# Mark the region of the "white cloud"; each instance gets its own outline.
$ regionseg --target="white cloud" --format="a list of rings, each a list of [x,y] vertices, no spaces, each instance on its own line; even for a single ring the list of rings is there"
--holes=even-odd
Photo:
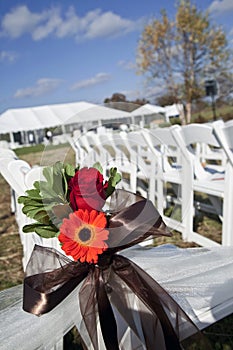
[[[122,60],[118,62],[118,66],[119,66],[126,70],[136,70],[137,66],[135,62]]]
[[[16,60],[18,55],[14,52],[6,51],[0,51],[0,62],[4,62],[4,61],[12,63]]]
[[[20,89],[17,90],[14,96],[15,98],[34,97],[44,95],[52,92],[60,85],[61,81],[61,80],[58,79],[42,78],[36,82],[34,86]]]
[[[83,88],[87,88],[91,86],[97,85],[109,80],[111,77],[109,74],[105,73],[98,73],[93,77],[80,81],[74,84],[71,88],[71,90],[77,90]]]
[[[13,38],[17,38],[26,33],[29,33],[34,30],[34,29],[41,21],[45,19],[45,17],[44,13],[38,14],[30,12],[26,6],[20,6],[11,10],[11,12],[6,14],[3,18],[1,25],[2,29],[2,34],[4,34],[8,36]]]
[[[210,13],[216,14],[215,15],[215,16],[224,14],[233,11],[233,1],[231,0],[214,0],[211,4],[208,9]]]
[[[59,8],[51,8],[38,13],[30,11],[27,6],[23,5],[14,8],[4,16],[1,23],[0,36],[8,36],[12,38],[17,38],[25,34],[29,34],[35,40],[40,40],[52,35],[58,38],[64,38],[68,36],[72,36],[78,40],[84,40],[105,37],[114,37],[125,34],[132,31],[139,30],[141,24],[141,20],[133,21],[122,17],[110,11],[104,12],[99,9],[87,12],[83,17],[79,17],[76,13],[74,7],[70,6],[64,14],[62,14]]]
[[[110,12],[103,13],[99,12],[96,17],[92,19],[92,20],[86,28],[85,37],[89,39],[92,39],[98,37],[105,37],[109,36],[114,37],[116,36],[125,34],[132,31],[136,29],[136,26],[134,22],[130,20],[122,18],[120,16]]]
[[[38,25],[34,27],[34,29],[32,33],[32,36],[34,40],[40,40],[45,38],[57,30],[62,23],[62,21],[60,17],[60,14],[58,9],[54,9],[49,11],[48,11],[45,19],[42,23],[42,20]]]

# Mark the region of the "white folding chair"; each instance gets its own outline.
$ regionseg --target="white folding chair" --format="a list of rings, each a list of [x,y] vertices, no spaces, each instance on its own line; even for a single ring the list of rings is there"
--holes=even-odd
[[[233,236],[232,232],[233,218],[232,212],[233,200],[233,180],[232,182],[233,176],[233,119],[225,123],[219,120],[213,123],[214,133],[220,144],[227,158],[225,176],[225,187],[223,207],[224,217],[224,224],[222,236],[222,245],[233,245]]]
[[[37,244],[44,246],[53,247],[57,249],[63,253],[60,246],[58,239],[54,238],[46,239],[39,236],[35,233],[23,233],[23,226],[33,223],[33,220],[27,217],[22,211],[22,205],[18,203],[18,197],[26,195],[26,190],[31,189],[34,182],[37,181],[43,180],[42,167],[32,167],[25,161],[19,159],[3,158],[0,161],[0,172],[11,187],[15,194],[15,218],[19,229],[19,233],[21,241],[23,248],[23,258],[22,262],[24,270],[31,255],[34,245]]]
[[[225,219],[226,219],[222,203],[225,199],[225,193],[226,189],[225,174],[222,167],[214,169],[214,173],[211,173],[204,168],[200,160],[199,156],[196,155],[196,150],[195,145],[199,143],[204,143],[213,147],[220,148],[220,144],[214,135],[212,126],[207,124],[191,124],[185,126],[174,128],[172,131],[174,138],[182,151],[183,157],[190,161],[192,168],[192,173],[191,188],[190,192],[193,199],[194,197],[194,192],[198,193],[208,195],[210,205],[202,202],[201,200],[196,203],[196,208],[203,210],[207,212],[217,214],[222,221],[222,244],[226,244],[224,239],[226,227]],[[192,227],[188,239],[204,246],[213,246],[218,245],[218,243],[193,231]]]
[[[173,126],[168,128],[159,128],[148,130],[144,128],[143,135],[151,151],[155,160],[155,169],[150,175],[154,177],[155,185],[155,200],[156,206],[168,226],[181,232],[184,239],[187,239],[190,231],[193,213],[192,207],[191,184],[191,168],[188,159],[181,156],[181,151],[176,142],[171,131],[178,126]],[[166,216],[164,210],[167,206],[169,200],[171,202],[176,205],[181,207],[181,214],[179,219],[175,215],[175,209],[172,213],[170,217]],[[172,197],[168,195],[169,184],[173,193]]]

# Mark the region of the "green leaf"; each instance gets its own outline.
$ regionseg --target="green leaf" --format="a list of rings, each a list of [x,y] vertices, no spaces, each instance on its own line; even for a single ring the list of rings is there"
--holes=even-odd
[[[35,208],[37,207],[28,206],[24,206],[22,210],[24,214],[25,214],[29,217],[35,220],[36,220],[36,216],[42,211],[42,208],[40,207]],[[47,215],[49,214],[45,211],[47,214]]]
[[[93,168],[97,169],[102,175],[103,173],[103,169],[100,163],[99,162],[95,162],[97,163],[94,163]]]
[[[25,225],[23,228],[23,232],[26,233],[35,232],[39,235],[44,238],[49,238],[56,237],[58,233],[59,232],[55,226],[51,227],[51,226],[42,225],[37,223],[32,223],[34,224]]]
[[[23,205],[23,213],[35,221],[35,222],[29,225],[25,225],[22,232],[35,232],[42,237],[48,238],[55,237],[59,234],[59,227],[62,222],[62,218],[68,216],[71,209],[68,204],[66,197],[68,190],[68,182],[70,178],[74,176],[77,170],[71,165],[64,166],[63,162],[58,162],[51,166],[47,167],[43,169],[43,173],[46,180],[44,181],[35,181],[32,189],[26,191],[27,196],[19,196],[18,202]],[[67,211],[63,209],[68,208]]]
[[[38,199],[39,200],[29,198],[28,197],[26,201],[25,199],[25,205],[29,205],[37,207],[43,207],[44,205],[43,201],[41,198],[40,200]]]
[[[41,224],[48,225],[50,224],[51,220],[49,215],[48,215],[47,211],[43,210],[42,210],[38,212],[34,215],[34,220],[35,220],[41,223]]]
[[[64,168],[64,166],[62,162],[59,161],[57,162],[53,165],[53,174],[57,175],[61,175]]]
[[[32,223],[34,224],[29,224],[24,226],[23,228],[23,232],[26,233],[35,232],[36,227],[38,227],[38,223]]]
[[[43,199],[44,198],[54,197],[56,198],[58,197],[58,193],[56,193],[50,185],[49,183],[43,181],[42,183],[41,181],[40,188],[40,193]]]
[[[53,167],[45,167],[43,170],[43,174],[46,180],[47,180],[48,186],[48,187],[52,188],[53,184]]]
[[[73,177],[75,174],[75,169],[72,165],[68,164],[65,166],[65,174],[70,177]]]
[[[68,184],[71,178],[74,177],[76,170],[72,165],[68,164],[65,167],[63,176],[64,182],[64,192],[65,198],[67,198],[68,188]]]
[[[106,198],[110,196],[114,191],[116,186],[121,180],[121,176],[118,172],[117,174],[117,168],[111,168],[110,171],[110,176],[108,182],[108,186],[106,192]]]
[[[34,188],[40,190],[40,181],[35,181],[33,184]]]
[[[30,190],[26,190],[26,192],[28,195],[30,197],[34,199],[41,199],[40,191],[37,189],[32,189]]]
[[[52,238],[57,236],[58,229],[54,229],[50,226],[39,226],[35,228],[35,232],[40,236],[44,238]]]
[[[65,176],[64,175],[65,171],[63,163],[59,162],[58,162],[54,164],[53,169],[53,184],[52,188],[55,193],[60,197],[65,198],[65,188],[64,190],[65,184],[64,185],[65,180]]]
[[[38,206],[43,207],[44,205],[42,199],[32,199],[29,197],[25,197],[21,196],[20,198],[19,196],[18,203],[20,204],[29,205],[37,207]]]
[[[121,174],[119,173],[117,173],[117,168],[115,167],[113,168],[111,168],[110,171],[110,179],[113,187],[115,187],[121,180]]]
[[[28,199],[29,201],[29,197],[25,196],[19,196],[18,199],[18,203],[20,204],[24,204]]]

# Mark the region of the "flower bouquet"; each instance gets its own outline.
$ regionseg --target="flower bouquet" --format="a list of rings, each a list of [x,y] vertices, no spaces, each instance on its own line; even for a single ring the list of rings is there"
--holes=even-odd
[[[183,349],[182,337],[199,332],[196,327],[180,307],[160,285],[138,266],[118,252],[135,245],[151,237],[171,235],[153,204],[148,200],[138,195],[115,188],[121,178],[115,167],[110,170],[108,180],[104,181],[101,167],[98,163],[89,168],[76,168],[59,162],[52,166],[45,167],[43,173],[45,180],[34,182],[34,188],[27,191],[27,195],[19,197],[19,203],[23,204],[23,212],[34,221],[23,229],[25,233],[34,232],[45,238],[58,237],[63,254],[54,249],[35,245],[25,273],[23,310],[39,316],[50,311],[62,301],[82,282],[79,292],[79,299],[81,314],[93,348],[99,349],[98,337],[102,337],[106,350],[125,349]],[[122,324],[130,331],[130,340],[122,342]],[[97,331],[99,323],[101,332]]]

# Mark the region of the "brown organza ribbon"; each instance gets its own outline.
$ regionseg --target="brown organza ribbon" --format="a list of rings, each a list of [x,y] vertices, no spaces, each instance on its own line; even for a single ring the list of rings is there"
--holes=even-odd
[[[116,253],[124,248],[128,248],[144,240],[150,236],[170,235],[161,217],[151,202],[141,197],[122,190],[114,191],[114,193],[110,207],[109,233],[108,250],[101,255],[97,265],[72,261],[52,248],[35,246],[26,270],[26,275],[24,281],[24,290],[23,309],[38,316],[50,311],[62,301],[83,281],[79,294],[79,300],[82,317],[94,349],[98,350],[98,339],[97,324],[99,320],[105,346],[107,350],[117,350],[121,349],[119,342],[124,332],[122,325],[129,329],[134,339],[128,349],[144,348],[151,350],[157,349],[164,350],[189,349],[190,341],[185,344],[182,340],[194,334],[199,336],[190,342],[198,344],[198,349],[210,349],[207,343],[191,320],[167,292],[152,278],[143,270],[130,260],[123,256]]]

